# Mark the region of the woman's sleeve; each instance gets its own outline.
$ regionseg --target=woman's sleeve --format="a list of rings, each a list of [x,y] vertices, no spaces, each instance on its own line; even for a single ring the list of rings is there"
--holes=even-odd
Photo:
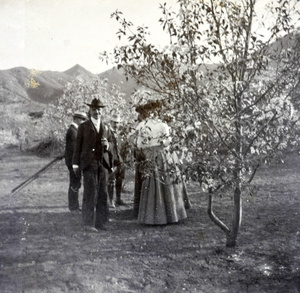
[[[170,127],[165,123],[163,123],[163,141],[162,139],[163,146],[168,147],[172,140],[170,133]]]

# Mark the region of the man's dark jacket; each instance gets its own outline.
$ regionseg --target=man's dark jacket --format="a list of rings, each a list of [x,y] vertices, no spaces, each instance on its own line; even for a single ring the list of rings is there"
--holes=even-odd
[[[65,155],[65,161],[66,165],[69,169],[72,168],[72,162],[75,145],[77,134],[77,128],[72,124],[71,124],[67,131],[66,136]]]
[[[99,133],[98,134],[91,120],[87,120],[79,125],[78,130],[73,157],[73,165],[79,165],[80,169],[83,170],[95,159],[99,160],[103,165],[103,166],[109,170],[113,167],[112,162],[112,156],[110,150],[114,149],[113,148],[113,139],[111,133],[101,120]],[[104,150],[101,146],[101,139],[106,137],[109,143],[109,147],[108,151]]]
[[[112,148],[113,160],[114,166],[117,166],[123,163],[124,151],[124,142],[121,135],[117,133],[111,128],[110,127],[111,134],[112,132],[113,144],[113,150]]]

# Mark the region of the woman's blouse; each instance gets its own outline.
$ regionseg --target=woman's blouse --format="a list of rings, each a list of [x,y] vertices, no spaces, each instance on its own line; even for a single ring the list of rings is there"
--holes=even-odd
[[[165,147],[169,145],[171,141],[170,133],[170,129],[168,125],[165,123],[152,119],[148,119],[139,123],[136,129],[137,133],[137,147],[141,149],[145,148],[150,147],[164,146]]]

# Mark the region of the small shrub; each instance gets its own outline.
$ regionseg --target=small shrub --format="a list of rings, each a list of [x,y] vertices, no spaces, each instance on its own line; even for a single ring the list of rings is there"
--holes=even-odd
[[[11,146],[18,146],[19,144],[19,142],[17,138],[13,133],[12,130],[0,130],[0,148],[3,148]]]

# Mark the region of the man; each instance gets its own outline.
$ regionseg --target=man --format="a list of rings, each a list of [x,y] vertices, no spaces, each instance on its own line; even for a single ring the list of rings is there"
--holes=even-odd
[[[65,163],[68,168],[69,172],[69,178],[68,201],[68,205],[71,212],[79,212],[79,203],[78,199],[79,189],[81,185],[81,176],[76,176],[73,170],[72,165],[72,160],[75,146],[75,142],[77,135],[78,125],[87,120],[88,118],[87,114],[82,112],[75,112],[73,116],[73,121],[68,129],[66,134],[65,157]]]
[[[96,98],[92,100],[91,104],[87,104],[89,107],[90,119],[79,125],[73,158],[73,169],[76,174],[83,173],[84,186],[82,210],[83,221],[86,231],[96,232],[101,229],[106,230],[105,224],[108,222],[107,187],[108,172],[111,172],[112,164],[112,155],[110,151],[113,147],[111,133],[101,120],[101,108],[105,107],[100,100]]]
[[[110,205],[113,209],[115,205],[126,205],[121,198],[122,185],[125,175],[125,170],[123,162],[123,151],[124,141],[122,137],[119,132],[119,128],[121,119],[119,114],[113,111],[111,114],[110,124],[110,128],[113,135],[113,141],[114,145],[113,152],[113,161],[115,168],[114,172],[110,174],[109,178],[108,187],[108,193],[110,201]],[[113,200],[114,195],[114,188],[116,191],[116,199],[115,204]]]

